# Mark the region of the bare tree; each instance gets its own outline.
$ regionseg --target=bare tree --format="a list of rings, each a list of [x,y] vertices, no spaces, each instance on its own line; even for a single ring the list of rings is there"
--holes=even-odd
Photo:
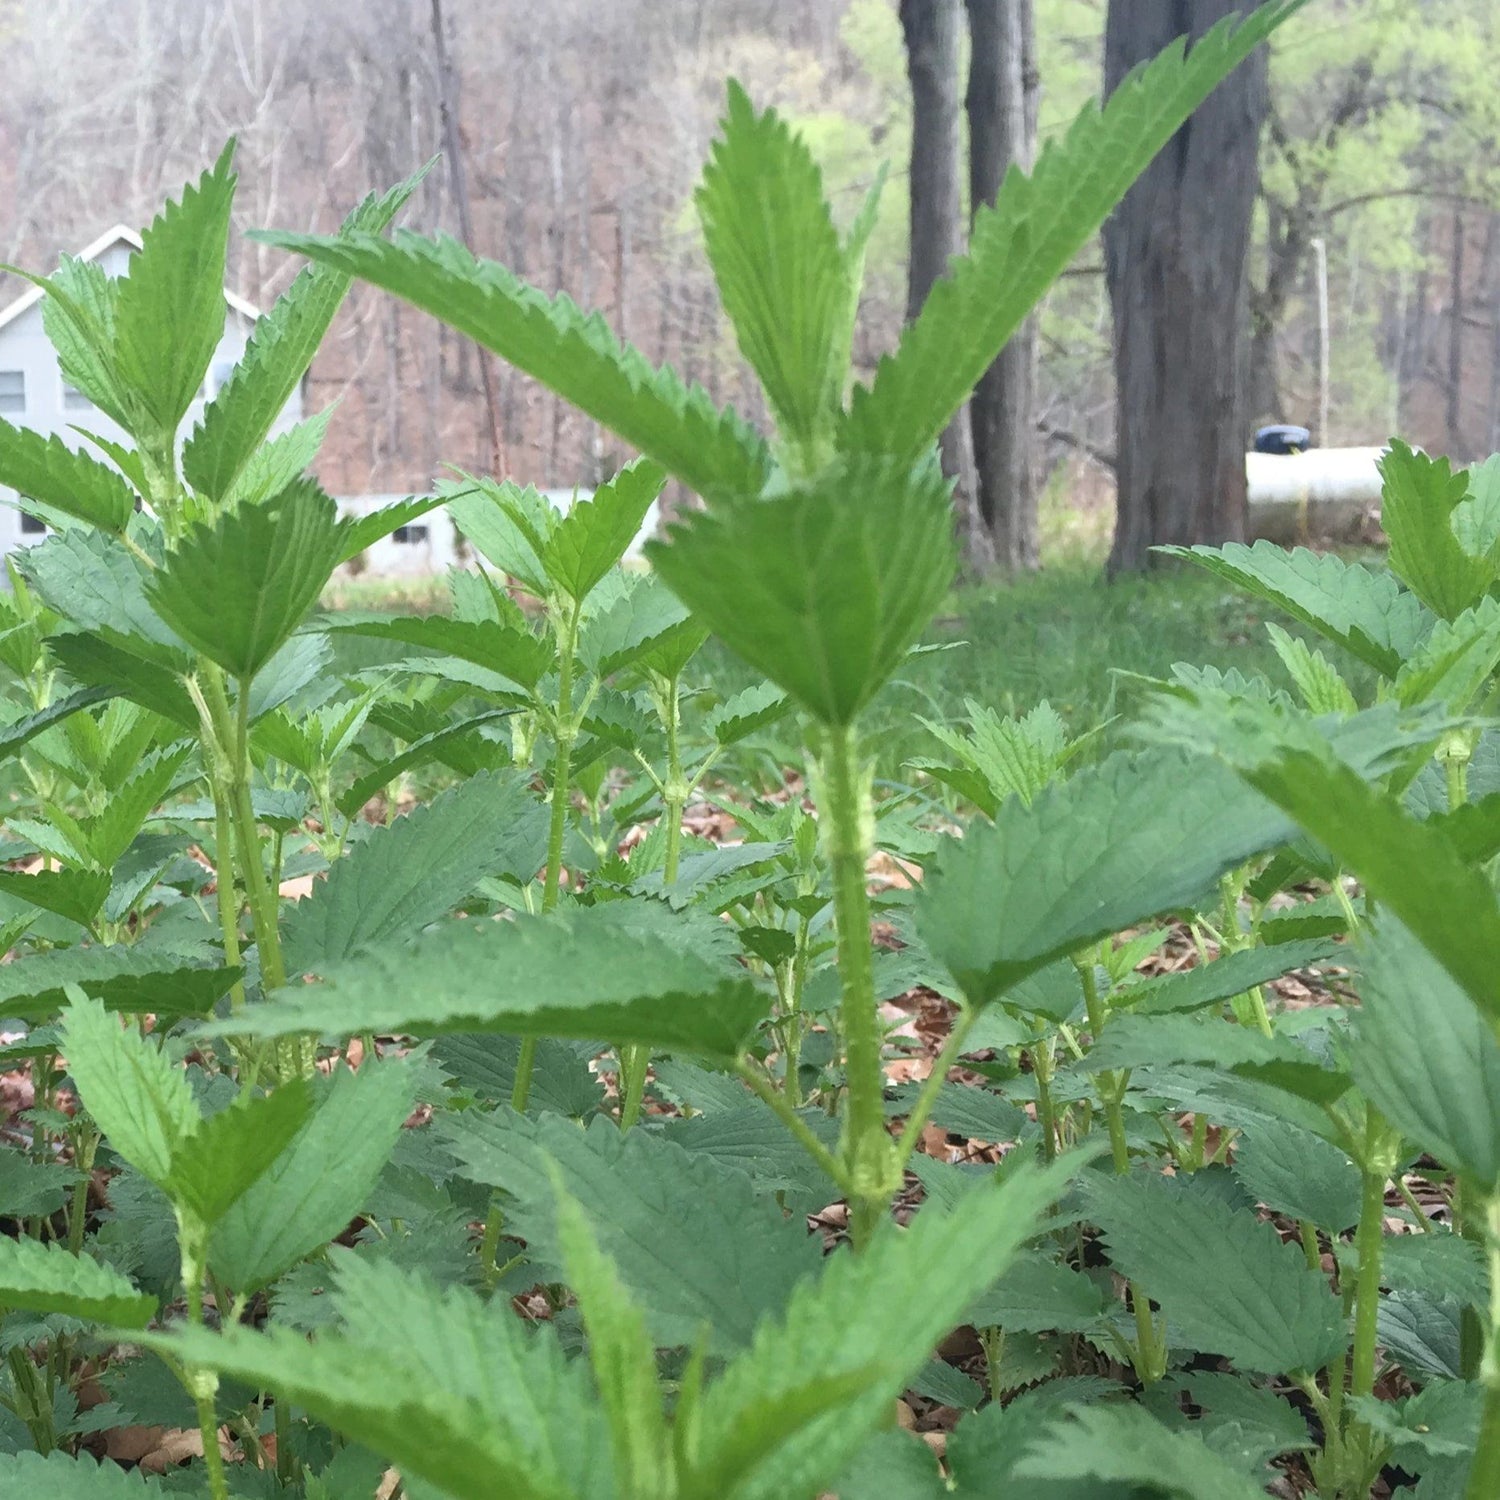
[[[960,0],[901,0],[900,14],[913,102],[910,180],[910,245],[907,318],[919,313],[934,283],[945,273],[949,259],[960,249],[961,219],[959,106]],[[980,512],[970,416],[967,406],[952,421],[940,440],[944,472],[954,480],[957,527],[966,565],[976,574],[990,571],[995,563],[993,544]]]
[[[1117,388],[1117,521],[1109,572],[1137,571],[1150,565],[1155,543],[1216,543],[1244,537],[1247,519],[1246,448],[1247,257],[1259,172],[1257,147],[1268,104],[1264,48],[1217,90],[1183,127],[1135,185],[1105,229],[1106,268],[1113,307]],[[1132,67],[1162,50],[1186,25],[1193,38],[1241,7],[1240,0],[1182,0],[1170,7],[1111,0],[1106,26],[1105,89],[1112,92]]]
[[[1035,388],[1037,320],[1033,317],[1016,333],[975,389],[971,413],[981,515],[992,535],[997,565],[1010,573],[1038,567]],[[1035,52],[1034,0],[966,0],[972,52],[965,103],[969,127],[970,209],[994,203],[1005,173],[1014,164],[1029,171],[1035,156],[1039,81]]]

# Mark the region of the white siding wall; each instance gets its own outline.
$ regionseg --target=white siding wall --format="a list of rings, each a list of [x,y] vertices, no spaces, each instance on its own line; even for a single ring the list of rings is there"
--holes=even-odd
[[[72,447],[99,454],[74,428],[79,426],[116,442],[126,442],[125,434],[109,417],[92,406],[72,408],[65,405],[64,381],[43,327],[41,304],[37,302],[0,330],[0,372],[21,371],[25,377],[25,414],[9,411],[1,413],[11,423],[61,438]],[[211,398],[231,368],[243,355],[252,325],[248,316],[226,306],[225,332],[205,381],[206,390],[190,407],[179,436],[184,439],[201,419],[205,394]],[[0,486],[0,555],[39,540],[41,536],[21,531],[22,513],[14,507],[15,492]],[[96,261],[109,275],[118,276],[127,269],[131,249],[122,243],[107,249]],[[303,418],[302,392],[299,387],[273,427],[273,435],[280,434]]]

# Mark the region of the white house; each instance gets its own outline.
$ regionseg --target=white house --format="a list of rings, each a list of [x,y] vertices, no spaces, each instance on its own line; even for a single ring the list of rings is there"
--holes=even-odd
[[[90,448],[79,427],[115,442],[128,441],[119,426],[64,380],[55,354],[43,328],[41,304],[45,293],[32,285],[0,312],[0,416],[10,423],[60,437],[72,447]],[[204,382],[182,425],[184,435],[197,425],[205,403],[216,394],[242,356],[259,310],[226,288],[225,331]],[[130,256],[142,247],[141,237],[123,224],[110,230],[80,252],[78,258],[99,264],[110,277],[126,272]],[[15,492],[0,487],[0,556],[37,540],[46,533],[43,526],[14,507]],[[271,435],[285,431],[303,417],[303,393],[299,387],[278,418]]]

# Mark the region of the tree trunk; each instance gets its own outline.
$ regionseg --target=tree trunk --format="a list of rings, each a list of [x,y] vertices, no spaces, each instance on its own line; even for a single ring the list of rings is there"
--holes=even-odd
[[[1455,209],[1451,222],[1450,261],[1450,283],[1451,287],[1445,410],[1448,449],[1451,456],[1460,459],[1467,457],[1462,428],[1463,404],[1463,329],[1466,310],[1465,295],[1465,275],[1466,226],[1461,210]]]
[[[910,248],[907,313],[910,319],[920,311],[933,284],[945,273],[949,259],[960,250],[961,217],[959,104],[960,0],[900,0],[900,14],[913,99],[913,118],[910,175]],[[993,545],[979,510],[972,430],[967,406],[956,416],[939,442],[944,472],[955,481],[956,524],[966,568],[981,575],[994,567]]]
[[[1033,316],[1015,334],[977,386],[970,408],[981,514],[992,536],[998,567],[1012,573],[1038,567],[1037,488],[1034,451],[1037,324]],[[994,202],[1006,172],[1013,162],[1029,172],[1035,157],[1038,84],[1033,0],[966,0],[971,43],[971,58],[965,104],[969,126],[970,210]]]
[[[1247,431],[1247,254],[1258,179],[1258,144],[1267,106],[1266,63],[1262,48],[1197,111],[1136,184],[1105,229],[1105,260],[1114,318],[1117,395],[1118,502],[1110,574],[1149,567],[1155,543],[1217,543],[1244,538],[1247,518],[1245,459]],[[1106,27],[1106,90],[1111,92],[1134,65],[1154,55],[1185,29],[1195,38],[1243,5],[1242,0],[1178,0],[1170,6],[1111,0]]]

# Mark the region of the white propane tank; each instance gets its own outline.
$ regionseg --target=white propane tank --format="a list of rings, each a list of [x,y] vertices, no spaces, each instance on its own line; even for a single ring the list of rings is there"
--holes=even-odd
[[[1312,449],[1290,454],[1246,453],[1251,536],[1292,544],[1308,534],[1337,535],[1354,533],[1381,497],[1381,479],[1377,466],[1385,447]]]

